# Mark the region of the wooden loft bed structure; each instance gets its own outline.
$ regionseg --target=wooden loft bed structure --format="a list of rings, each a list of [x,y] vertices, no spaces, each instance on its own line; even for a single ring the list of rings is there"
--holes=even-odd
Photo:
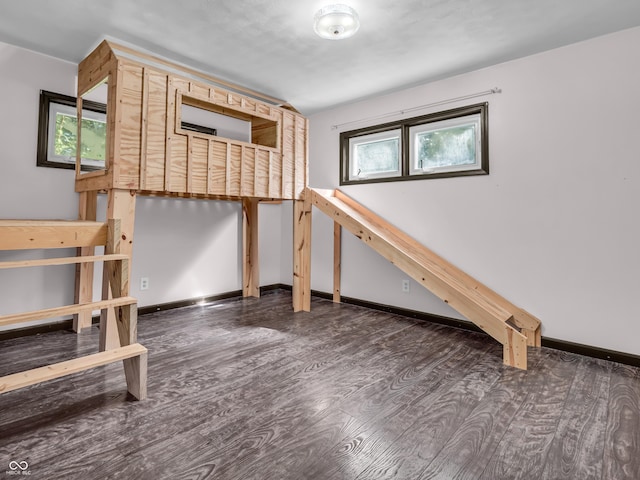
[[[79,219],[75,221],[0,220],[0,250],[77,248],[77,256],[0,263],[0,268],[8,268],[76,264],[75,305],[0,316],[0,326],[74,314],[74,330],[79,331],[91,326],[93,310],[101,310],[98,353],[0,378],[0,394],[117,361],[123,360],[128,390],[138,400],[146,397],[147,350],[137,342],[137,300],[129,296],[130,274],[136,195],[241,201],[243,209],[243,296],[259,296],[258,240],[257,218],[259,201],[294,201],[295,235],[293,306],[296,311],[310,309],[309,259],[310,205],[303,200],[307,183],[307,119],[279,100],[244,89],[110,42],[104,41],[78,66],[78,118],[82,118],[83,96],[102,84],[107,84],[107,122],[105,167],[96,171],[82,172],[79,147],[76,165],[76,190],[79,194]],[[250,124],[251,142],[245,142],[184,129],[181,120],[181,105],[192,106],[245,121]],[[93,301],[93,264],[104,261],[101,301]],[[107,194],[106,222],[97,222],[97,193]],[[104,247],[104,255],[95,255],[95,247]]]
[[[98,86],[107,84],[107,136],[105,169],[83,173],[78,158],[76,166],[76,190],[80,195],[80,220],[96,220],[97,192],[107,192],[107,218],[120,218],[122,227],[123,252],[131,256],[136,195],[240,201],[243,207],[243,296],[259,296],[259,277],[257,215],[259,201],[294,201],[294,242],[299,247],[309,242],[310,228],[309,206],[305,207],[304,192],[307,182],[307,119],[279,100],[219,80],[192,70],[105,40],[78,66],[78,116],[82,116],[82,98]],[[181,117],[183,104],[242,120],[250,124],[251,140],[247,142],[185,129]],[[310,309],[309,261],[301,257],[309,254],[307,249],[297,248],[293,279],[293,305],[295,311]],[[79,302],[92,298],[92,265],[86,264],[79,269],[77,280]],[[80,330],[90,325],[89,314],[80,314],[75,327]],[[82,253],[91,256],[91,248]]]
[[[0,269],[76,263],[75,305],[0,317],[0,326],[74,313],[74,331],[90,327],[92,311],[101,310],[99,353],[0,378],[0,393],[123,359],[129,393],[140,400],[146,397],[147,350],[137,342],[137,302],[129,294],[131,256],[133,247],[136,195],[237,201],[243,204],[243,295],[259,297],[258,204],[262,201],[292,200],[294,238],[292,295],[293,311],[310,311],[311,205],[334,219],[334,301],[339,301],[341,228],[349,231],[461,313],[504,346],[504,364],[527,369],[527,346],[540,346],[540,321],[495,293],[339,191],[308,188],[308,120],[281,101],[104,40],[78,67],[78,118],[82,117],[83,98],[97,87],[106,83],[107,99],[106,161],[102,170],[83,172],[78,152],[75,187],[79,195],[79,219],[75,221],[36,221],[0,220],[0,250],[75,247],[78,251],[75,257],[0,263]],[[241,141],[183,128],[181,116],[183,104],[249,122],[251,141]],[[102,301],[93,302],[93,264],[103,261]],[[97,222],[97,193],[107,194],[106,223]],[[95,255],[95,246],[104,246],[104,255]]]

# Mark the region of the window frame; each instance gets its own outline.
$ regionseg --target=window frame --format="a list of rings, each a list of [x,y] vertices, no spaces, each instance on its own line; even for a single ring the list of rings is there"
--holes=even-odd
[[[355,148],[360,145],[394,139],[397,137],[399,146],[398,159],[398,170],[370,174],[361,178],[351,170],[355,170],[355,166],[350,163],[348,174],[349,179],[355,181],[360,181],[368,179],[391,178],[396,178],[402,175],[402,157],[401,153],[403,146],[403,133],[401,128],[393,128],[389,129],[385,129],[360,135],[350,137],[348,141],[349,154],[349,158],[352,158]],[[392,133],[398,132],[397,136]]]
[[[488,116],[488,102],[476,104],[406,119],[344,132],[340,132],[340,185],[350,185],[370,183],[457,177],[462,176],[489,175]],[[412,168],[414,160],[411,156],[413,138],[411,133],[413,128],[435,123],[464,118],[464,117],[479,116],[479,134],[476,139],[480,147],[475,149],[480,158],[472,168],[466,169],[453,166],[448,170],[436,169],[432,172],[416,173],[417,170]],[[356,138],[395,129],[402,129],[400,153],[401,175],[397,176],[380,176],[357,179],[350,176],[351,163],[350,140]]]
[[[58,104],[72,109],[77,112],[77,101],[76,97],[40,90],[39,117],[36,166],[69,169],[75,169],[76,161],[74,157],[73,162],[62,162],[55,159],[55,155],[49,155],[50,139],[50,129],[54,127],[50,123],[50,116],[51,104]],[[95,113],[105,115],[106,122],[106,105],[98,102],[83,100],[83,111],[91,112],[88,116],[93,117]],[[103,170],[104,166],[97,166],[81,163],[81,171],[90,171]]]

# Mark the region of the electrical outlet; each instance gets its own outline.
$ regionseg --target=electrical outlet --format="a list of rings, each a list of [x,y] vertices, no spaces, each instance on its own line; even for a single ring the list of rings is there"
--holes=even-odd
[[[147,290],[149,287],[149,278],[147,277],[141,277],[140,280],[140,290]]]
[[[402,282],[402,292],[405,293],[409,293],[410,291],[410,281],[407,279],[403,279]]]

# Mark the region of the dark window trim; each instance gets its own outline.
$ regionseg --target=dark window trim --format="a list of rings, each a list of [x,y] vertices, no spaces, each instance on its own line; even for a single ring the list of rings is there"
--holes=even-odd
[[[489,175],[488,114],[488,102],[478,104],[462,107],[397,121],[381,124],[340,133],[340,185],[350,185],[370,183],[376,183],[456,177],[461,176]],[[480,114],[481,133],[481,159],[480,168],[472,170],[415,175],[410,175],[410,160],[409,155],[410,127],[471,115]],[[400,154],[401,160],[401,176],[353,180],[349,180],[349,139],[382,132],[401,128],[402,146]]]
[[[71,107],[76,108],[77,104],[76,97],[40,90],[38,135],[37,144],[37,166],[67,169],[75,169],[75,164],[50,161],[48,158],[48,140],[50,103],[55,103]],[[106,114],[106,105],[98,102],[83,100],[83,109]],[[88,171],[101,170],[101,168],[87,165],[81,165],[81,171]]]
[[[217,129],[203,126],[196,124],[181,121],[181,129],[200,133],[210,135],[217,136]]]
[[[78,107],[76,97],[66,95],[48,91],[40,90],[39,113],[36,166],[45,167],[68,169],[75,169],[75,164],[52,161],[48,160],[48,141],[50,104],[55,103],[74,108]],[[181,129],[211,135],[217,135],[216,129],[186,122],[181,122]],[[106,114],[107,109],[106,104],[93,101],[83,100],[82,105],[84,110]],[[102,170],[102,168],[88,165],[81,165],[81,171],[89,171]]]

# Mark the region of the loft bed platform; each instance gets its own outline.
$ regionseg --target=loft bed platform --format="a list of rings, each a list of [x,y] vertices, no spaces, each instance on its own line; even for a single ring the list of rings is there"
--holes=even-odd
[[[82,116],[82,99],[99,85],[107,84],[107,136],[105,169],[91,172],[81,172],[79,158],[76,167],[76,191],[107,191],[112,189],[133,190],[144,194],[211,199],[229,199],[255,198],[279,200],[301,200],[307,183],[307,142],[308,120],[281,101],[229,84],[221,85],[217,79],[104,40],[78,67],[78,115]],[[182,118],[183,105],[248,122],[250,131],[250,142],[189,130],[183,127]]]

